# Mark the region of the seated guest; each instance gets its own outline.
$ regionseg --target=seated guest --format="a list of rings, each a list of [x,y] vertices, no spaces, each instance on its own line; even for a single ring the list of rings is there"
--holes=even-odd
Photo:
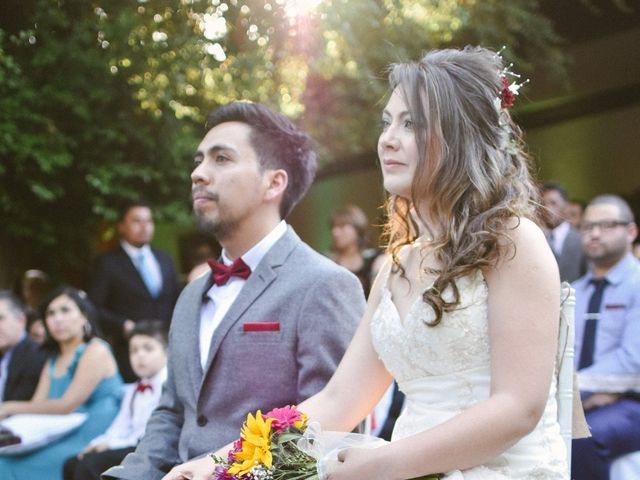
[[[72,457],[65,462],[63,472],[64,480],[99,480],[102,472],[115,465],[120,464],[127,454],[134,451],[137,444],[144,433],[147,421],[159,401],[163,383],[166,378],[167,348],[167,334],[162,323],[158,321],[140,321],[135,326],[129,340],[129,358],[133,371],[141,379],[135,383],[126,386],[126,391],[118,415],[105,433],[93,439],[85,449],[77,456]]]
[[[29,339],[26,330],[27,321],[25,308],[13,294],[6,290],[0,290],[0,401],[19,400],[30,400],[35,391],[46,356],[36,343]]]
[[[346,268],[357,276],[367,297],[374,277],[371,272],[379,270],[384,258],[377,249],[369,248],[368,232],[369,222],[364,212],[358,207],[354,205],[348,205],[343,208],[336,210],[332,215],[330,222],[332,241],[331,250],[329,256],[338,264]],[[377,261],[378,257],[382,261]]]
[[[368,234],[369,222],[364,212],[358,207],[354,205],[348,205],[332,213],[330,222],[332,241],[330,256],[336,263],[346,268],[356,275],[361,282],[366,296],[368,296],[372,284],[375,277],[385,261],[385,257],[376,248],[367,248],[369,244]],[[382,438],[389,439],[396,420],[401,410],[404,400],[404,395],[397,387],[396,383],[392,382],[387,391],[375,408],[371,415],[371,433]]]
[[[633,213],[627,203],[620,197],[613,195],[602,195],[593,199],[586,208],[581,226],[582,244],[590,265],[589,272],[573,284],[576,292],[575,319],[575,359],[579,376],[597,376],[614,379],[640,374],[640,264],[631,254],[631,246],[638,232]],[[581,391],[583,405],[592,437],[574,440],[572,455],[572,478],[583,480],[608,480],[611,462],[622,455],[640,449],[640,399],[636,393],[628,392],[620,382],[621,388],[615,392],[597,385],[589,385],[589,391]]]
[[[95,338],[95,311],[85,293],[67,286],[55,291],[44,301],[42,311],[45,324],[46,338],[43,347],[49,354],[34,395],[30,401],[8,401],[0,404],[0,419],[15,414],[66,414],[74,412],[82,412],[88,415],[87,420],[74,432],[29,454],[20,456],[0,458],[0,479],[11,480],[34,478],[57,480],[62,478],[62,465],[65,459],[81,451],[89,441],[105,431],[117,414],[122,390],[122,381],[118,373],[116,363],[109,346],[102,340]]]

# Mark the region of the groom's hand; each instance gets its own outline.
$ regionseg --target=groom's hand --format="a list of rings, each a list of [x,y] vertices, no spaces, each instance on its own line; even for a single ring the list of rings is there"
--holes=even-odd
[[[208,455],[202,457],[176,466],[166,475],[161,480],[209,480],[215,469],[215,461]]]

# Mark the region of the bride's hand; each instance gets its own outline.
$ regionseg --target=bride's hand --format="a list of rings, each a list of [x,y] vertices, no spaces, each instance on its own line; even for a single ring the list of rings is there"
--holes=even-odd
[[[391,467],[387,462],[380,462],[381,455],[378,449],[351,448],[342,450],[338,453],[338,461],[327,466],[327,480],[368,480],[372,479],[383,480],[391,480],[398,477],[393,477]]]
[[[214,471],[216,465],[212,458],[208,455],[207,455],[198,459],[192,460],[176,466],[166,475],[161,480],[209,480]]]

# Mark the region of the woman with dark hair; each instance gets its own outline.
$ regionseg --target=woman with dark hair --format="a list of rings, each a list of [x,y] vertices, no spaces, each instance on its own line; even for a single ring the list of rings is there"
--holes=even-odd
[[[84,292],[70,287],[61,287],[49,295],[42,305],[42,313],[46,334],[42,348],[49,352],[49,358],[42,371],[39,382],[33,397],[30,401],[0,403],[0,418],[18,414],[66,414],[74,412],[82,412],[88,415],[87,420],[74,432],[55,442],[26,455],[0,458],[0,478],[7,480],[31,478],[62,479],[62,461],[82,450],[91,439],[104,432],[118,412],[122,383],[115,360],[107,343],[96,337],[95,309]]]
[[[358,207],[354,205],[348,205],[337,210],[332,214],[330,222],[332,241],[330,256],[336,263],[346,268],[357,276],[361,282],[366,295],[368,295],[373,278],[372,274],[375,262],[379,255],[378,251],[369,247],[368,233],[369,223],[365,213]]]

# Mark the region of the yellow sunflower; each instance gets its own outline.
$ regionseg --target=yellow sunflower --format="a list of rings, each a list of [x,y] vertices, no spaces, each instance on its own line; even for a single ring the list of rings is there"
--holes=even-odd
[[[241,430],[242,446],[242,450],[234,455],[239,461],[232,464],[228,471],[230,474],[239,475],[244,475],[250,471],[256,465],[263,464],[268,468],[272,468],[272,456],[270,450],[270,442],[272,418],[264,419],[259,409],[254,417],[251,413],[248,414],[247,419]]]

